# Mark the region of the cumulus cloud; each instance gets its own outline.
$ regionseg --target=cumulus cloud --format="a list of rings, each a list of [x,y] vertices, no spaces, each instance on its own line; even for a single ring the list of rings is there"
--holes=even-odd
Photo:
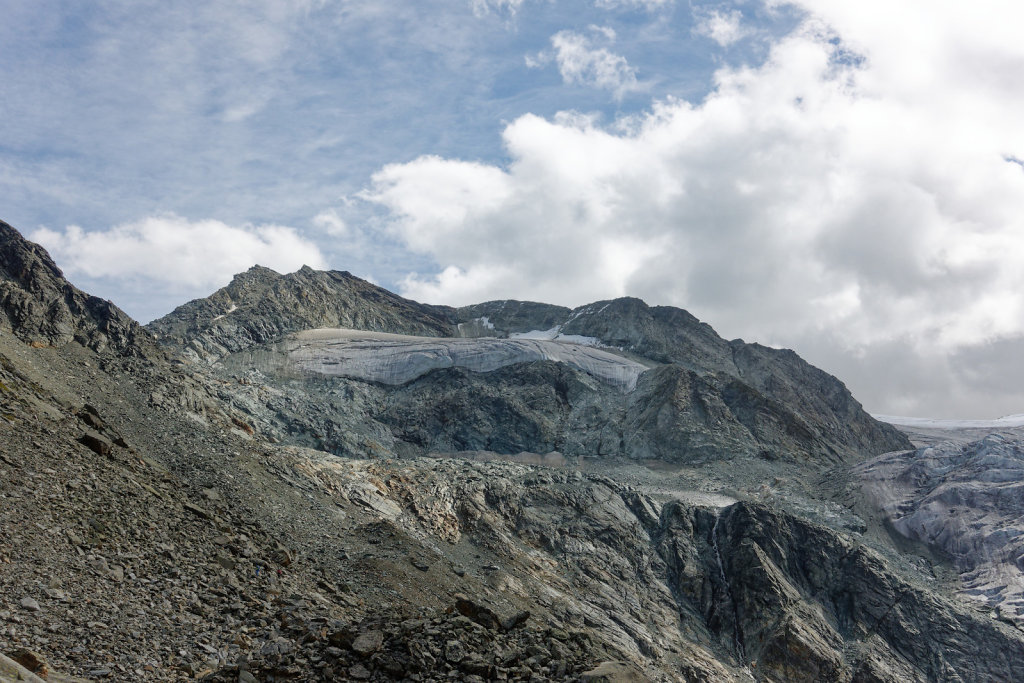
[[[1016,119],[1024,99],[1015,79],[1024,67],[1024,45],[1013,34],[1023,11],[1013,4],[990,3],[1004,10],[981,19],[976,6],[948,5],[806,2],[809,17],[792,34],[775,44],[763,66],[721,69],[714,89],[700,104],[669,99],[655,103],[649,113],[605,128],[584,117],[566,115],[550,120],[528,114],[508,124],[502,135],[509,161],[503,167],[432,157],[384,167],[363,197],[390,212],[390,229],[411,248],[429,255],[442,267],[439,275],[410,275],[402,292],[415,298],[452,304],[511,296],[575,305],[599,298],[629,294],[688,308],[726,334],[791,347],[844,377],[869,407],[879,412],[985,413],[1024,398],[1024,389],[997,386],[987,398],[976,391],[992,368],[979,360],[978,349],[1020,347],[1024,338],[1024,173],[1012,159],[1024,158],[1024,131]],[[594,48],[576,34],[562,36],[569,50],[586,53]],[[910,396],[901,383],[925,388]],[[903,358],[899,373],[887,369]]]
[[[527,55],[526,64],[532,68],[540,67],[554,60],[565,83],[589,86],[610,91],[619,99],[627,92],[640,89],[635,70],[625,58],[612,52],[605,47],[597,47],[598,43],[614,43],[616,36],[612,28],[592,25],[588,29],[588,34],[567,30],[560,31],[551,37],[552,52],[543,52],[535,56]]]
[[[66,227],[63,231],[41,228],[31,233],[29,238],[43,245],[72,277],[135,279],[147,280],[155,286],[167,285],[188,289],[210,290],[227,284],[233,275],[259,263],[280,272],[291,272],[306,264],[319,269],[326,266],[318,248],[289,227],[270,225],[232,226],[216,220],[193,221],[174,215],[147,217],[140,221],[116,226],[106,231],[86,231],[75,225]]]
[[[741,26],[742,14],[738,9],[728,12],[722,12],[715,10],[702,15],[694,29],[695,34],[707,36],[723,47],[727,47],[743,38],[747,33],[746,29]]]

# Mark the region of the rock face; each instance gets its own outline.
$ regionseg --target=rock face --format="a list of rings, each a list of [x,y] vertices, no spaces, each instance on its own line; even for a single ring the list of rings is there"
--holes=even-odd
[[[468,312],[427,308],[370,290],[378,305],[352,293],[350,314],[380,327],[406,325],[402,333],[465,339],[487,331],[498,337],[562,326],[565,336],[631,339],[627,323],[601,317],[621,306],[647,332],[635,343],[692,344],[697,363],[604,348],[618,358],[650,365],[629,393],[563,361],[539,360],[478,372],[459,367],[435,369],[399,386],[327,375],[261,373],[245,365],[289,338],[275,334],[329,314],[301,308],[295,282],[349,285],[338,275],[253,276],[260,297],[234,291],[241,324],[196,323],[196,336],[181,343],[188,357],[170,356],[114,308],[89,308],[89,298],[65,282],[43,251],[11,231],[3,233],[4,311],[0,345],[0,654],[49,673],[115,681],[543,680],[786,681],[1024,680],[1023,632],[966,601],[938,564],[905,553],[852,510],[830,499],[827,484],[853,475],[839,457],[860,458],[855,444],[885,445],[861,424],[840,440],[800,407],[833,401],[833,418],[853,400],[815,387],[807,403],[786,403],[784,387],[822,379],[786,355],[722,342],[681,312],[655,313],[630,299],[544,327],[566,311],[541,305],[486,304]],[[735,370],[710,366],[717,353],[736,345]],[[286,301],[297,306],[294,318],[266,318]],[[596,326],[573,328],[576,319],[591,319]],[[504,329],[509,319],[531,329]]]
[[[906,537],[935,547],[953,559],[963,581],[963,592],[995,610],[999,618],[1024,626],[1024,428],[989,435],[979,440],[965,443],[943,441],[911,451],[896,452],[877,457],[856,467],[854,473],[863,483],[863,492],[885,515],[896,531]]]
[[[14,228],[0,220],[0,315],[0,322],[24,341],[38,345],[57,346],[76,341],[89,348],[100,351],[111,349],[123,353],[138,354],[138,343],[148,344],[148,337],[135,322],[110,302],[83,293],[65,280],[60,270],[42,248],[23,239]]]
[[[737,421],[744,424],[759,420],[764,413],[774,414],[785,426],[785,433],[796,441],[817,443],[817,452],[825,443],[830,457],[837,458],[855,452],[882,452],[906,447],[907,439],[890,425],[882,425],[868,415],[838,379],[806,363],[794,351],[773,349],[739,340],[724,341],[712,328],[682,309],[663,306],[650,307],[635,297],[599,302],[575,309],[557,327],[560,334],[594,338],[609,346],[619,348],[656,362],[676,365],[691,372],[690,378],[709,378],[706,383],[720,387],[707,393],[735,410]],[[538,314],[527,318],[513,302],[491,302],[459,314],[485,315],[498,332],[521,332],[524,322],[537,320]],[[553,307],[539,307],[548,320],[559,311]]]

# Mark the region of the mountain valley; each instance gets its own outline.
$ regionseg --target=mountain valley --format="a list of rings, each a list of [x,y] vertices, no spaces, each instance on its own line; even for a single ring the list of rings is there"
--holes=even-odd
[[[570,309],[538,303],[498,301],[460,308],[413,303],[344,272],[303,269],[286,276],[255,266],[222,289],[141,327],[112,304],[75,289],[42,248],[0,224],[0,680],[408,681],[1024,681],[1024,574],[1020,498],[1024,433],[1012,428],[968,432],[893,426],[870,417],[841,382],[788,351],[723,338],[684,310],[623,298]]]

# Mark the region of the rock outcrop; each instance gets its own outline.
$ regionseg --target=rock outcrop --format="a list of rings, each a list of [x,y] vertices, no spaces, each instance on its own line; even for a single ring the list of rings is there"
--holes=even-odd
[[[988,607],[1001,619],[1024,626],[1024,434],[1019,430],[991,434],[979,440],[965,443],[943,441],[914,450],[885,454],[857,466],[852,473],[862,484],[862,494],[882,512],[895,531],[906,537],[931,546],[952,559],[963,580],[963,592]]]
[[[61,271],[42,247],[25,240],[14,228],[0,220],[0,322],[21,339],[37,345],[58,346],[74,341],[97,351],[109,350],[128,355],[141,355],[139,344],[151,345],[149,337],[137,323],[110,302],[83,293],[65,280]]]

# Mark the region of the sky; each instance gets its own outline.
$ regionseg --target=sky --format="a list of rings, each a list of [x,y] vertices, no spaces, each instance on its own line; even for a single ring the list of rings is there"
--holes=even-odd
[[[1024,42],[1024,6],[1019,1],[887,0],[739,0],[715,2],[672,0],[207,0],[203,2],[0,0],[0,217],[47,248],[72,282],[146,322],[193,298],[208,295],[256,262],[286,273],[305,265],[349,271],[418,301],[455,305],[512,297],[574,306],[623,295],[687,309],[726,336],[790,349],[842,379],[871,413],[979,419],[1024,413]]]

